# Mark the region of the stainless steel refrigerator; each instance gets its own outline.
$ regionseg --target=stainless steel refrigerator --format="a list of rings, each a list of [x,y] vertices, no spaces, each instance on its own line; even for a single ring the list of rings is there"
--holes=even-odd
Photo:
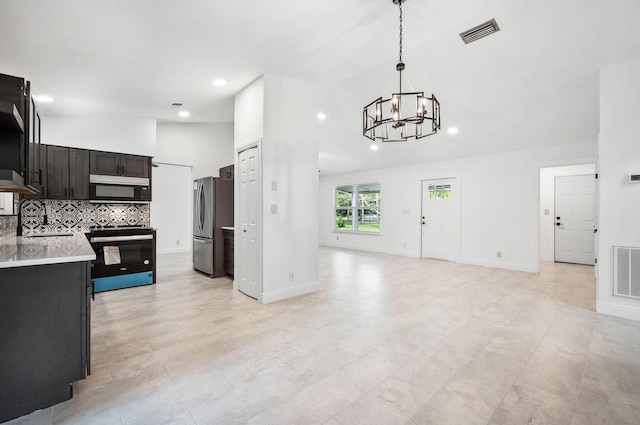
[[[233,180],[224,180],[212,177],[206,177],[194,181],[193,187],[194,191],[193,246],[193,262],[195,270],[213,277],[219,277],[224,276],[224,240],[222,227],[231,227],[234,223],[234,205]]]

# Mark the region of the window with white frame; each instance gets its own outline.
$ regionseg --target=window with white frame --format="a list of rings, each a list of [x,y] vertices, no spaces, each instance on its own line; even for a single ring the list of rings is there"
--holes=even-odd
[[[380,233],[381,192],[379,183],[368,183],[370,184],[348,185],[335,187],[335,230],[368,233]]]

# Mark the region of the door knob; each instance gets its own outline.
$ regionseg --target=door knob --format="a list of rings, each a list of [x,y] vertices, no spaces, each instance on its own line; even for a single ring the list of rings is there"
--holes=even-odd
[[[562,223],[558,222],[557,221],[556,226],[560,226],[561,224]]]
[[[423,221],[422,223],[423,225],[427,223]]]

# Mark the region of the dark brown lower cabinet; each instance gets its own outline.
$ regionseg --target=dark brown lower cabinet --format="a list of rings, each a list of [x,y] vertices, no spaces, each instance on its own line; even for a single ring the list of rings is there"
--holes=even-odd
[[[233,277],[234,275],[234,230],[223,229],[224,241],[224,271],[226,275]]]
[[[90,300],[91,294],[90,261],[0,269],[0,338],[2,348],[0,352],[0,423],[72,398],[72,383],[90,374]]]

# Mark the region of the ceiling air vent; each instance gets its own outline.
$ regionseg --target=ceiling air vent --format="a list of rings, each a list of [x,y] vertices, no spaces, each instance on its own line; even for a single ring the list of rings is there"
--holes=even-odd
[[[183,103],[179,102],[173,102],[170,107],[173,108],[179,108],[183,106]]]
[[[495,19],[491,19],[493,20],[488,21],[466,31],[460,34],[463,41],[467,44],[471,43],[496,32],[500,30]]]

